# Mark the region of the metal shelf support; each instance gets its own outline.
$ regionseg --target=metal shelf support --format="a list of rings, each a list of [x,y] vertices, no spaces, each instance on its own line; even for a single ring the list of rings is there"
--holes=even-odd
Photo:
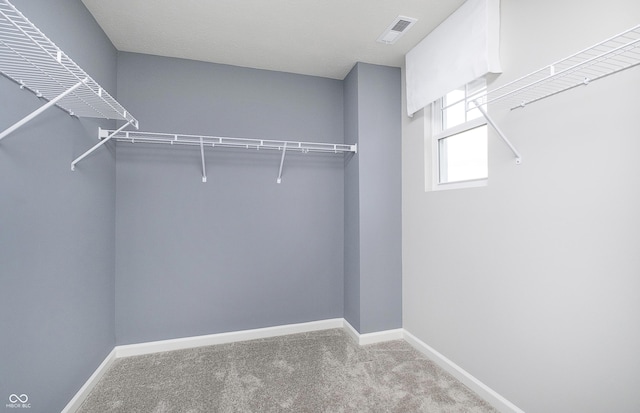
[[[101,146],[105,144],[114,137],[117,133],[122,131],[123,129],[132,124],[133,120],[128,122],[105,138],[101,140],[91,148],[83,154],[74,160],[71,164],[71,171],[75,171],[76,164],[82,160]]]
[[[515,156],[516,160],[516,164],[521,164],[522,160],[520,153],[518,151],[502,131],[488,114],[483,107],[479,104],[477,100],[474,100],[473,102],[478,110],[479,110],[484,117],[497,133],[504,143],[508,146]]]
[[[1,140],[11,133],[39,115],[46,110],[52,106],[56,105],[58,101],[59,101],[68,95],[87,82],[88,80],[86,77],[85,79],[77,83],[53,99],[48,102],[13,125],[5,130],[0,134],[0,140]]]
[[[282,148],[282,153],[279,170],[278,176],[276,181],[279,185],[281,183],[282,179],[282,174],[285,156],[286,154],[287,146],[286,141]]]
[[[205,183],[207,182],[206,169],[205,159],[204,152],[204,146],[203,137],[200,137],[200,149],[201,153],[202,169],[202,182]]]

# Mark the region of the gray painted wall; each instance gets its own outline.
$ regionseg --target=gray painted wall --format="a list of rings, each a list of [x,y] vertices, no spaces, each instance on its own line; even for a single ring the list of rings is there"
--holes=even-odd
[[[401,132],[400,69],[366,64],[358,63],[345,80],[345,105],[349,115],[345,122],[345,129],[348,134],[357,133],[359,155],[350,161],[345,172],[345,191],[351,194],[346,197],[345,209],[348,218],[358,220],[348,224],[345,236],[347,248],[345,282],[345,307],[351,310],[344,313],[347,319],[361,334],[398,328],[402,326],[401,281],[401,151],[400,142]]]
[[[528,413],[618,412],[629,413],[640,411],[638,376],[640,369],[640,214],[640,167],[636,159],[640,149],[638,108],[640,104],[640,67],[510,112],[490,107],[491,114],[523,155],[523,165],[516,166],[511,152],[491,132],[489,152],[489,187],[437,192],[424,192],[424,136],[429,130],[428,117],[405,118],[403,129],[403,295],[404,327]],[[629,0],[583,2],[575,0],[529,2],[502,0],[501,55],[504,71],[493,86],[505,83],[638,24],[640,2]]]
[[[77,172],[70,172],[70,162],[95,143],[98,126],[111,127],[113,123],[73,118],[57,108],[52,108],[0,142],[0,323],[0,410],[4,411],[10,394],[28,394],[31,412],[46,413],[60,411],[112,349],[115,341],[114,314],[115,167],[113,148],[102,149],[78,165]],[[54,1],[46,0],[13,0],[12,3],[109,92],[115,93],[116,71],[116,51],[79,0]],[[44,103],[8,79],[0,76],[0,129],[5,129]]]
[[[344,183],[345,211],[345,223],[344,240],[345,244],[344,291],[344,317],[356,330],[360,331],[360,249],[359,188],[359,153],[345,159]],[[350,72],[344,80],[344,134],[346,142],[357,143],[359,138],[358,129],[358,64]]]
[[[399,197],[399,186],[392,187],[399,168],[392,148],[397,146],[397,120],[398,69],[357,65],[364,74],[356,86],[355,102],[341,81],[127,53],[118,54],[80,2],[15,1],[17,6],[114,96],[117,71],[117,98],[139,119],[144,130],[331,142],[365,142],[368,169],[378,169],[375,179],[361,181],[358,157],[288,154],[281,186],[275,183],[281,154],[215,150],[207,152],[209,183],[200,183],[200,163],[198,150],[121,144],[100,149],[70,172],[69,163],[94,143],[97,127],[112,128],[113,122],[73,119],[55,107],[0,143],[0,239],[1,281],[5,295],[0,303],[2,342],[0,357],[0,400],[12,393],[28,393],[33,412],[60,411],[115,345],[342,317],[346,306],[357,311],[358,321],[353,323],[362,333],[399,327],[399,233],[399,219],[394,206]],[[0,78],[0,92],[12,103],[1,108],[0,123],[6,127],[43,103],[8,80]],[[357,281],[345,286],[345,238],[350,241],[346,253],[366,251],[366,260],[355,260]],[[355,168],[357,187],[353,192],[345,190],[345,168]],[[345,226],[345,211],[355,218],[356,240]],[[366,224],[366,240],[361,242],[361,225]],[[385,214],[370,222],[376,208]],[[361,261],[368,270],[360,276]],[[387,239],[381,244],[368,237]],[[349,299],[342,292],[351,288]]]
[[[191,336],[343,317],[344,184],[342,156],[287,154],[282,184],[275,184],[281,153],[215,149],[206,153],[208,182],[202,184],[199,149],[117,144],[116,291],[116,320],[118,344]],[[225,136],[343,143],[343,94],[342,81],[130,53],[120,53],[118,69],[118,98],[138,118],[143,130]]]

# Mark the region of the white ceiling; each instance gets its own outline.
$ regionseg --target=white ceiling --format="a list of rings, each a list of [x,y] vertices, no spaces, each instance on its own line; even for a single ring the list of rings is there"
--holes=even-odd
[[[107,0],[82,0],[118,50],[212,62],[240,66],[343,79],[356,62],[362,62],[392,66],[401,66],[406,53],[449,15],[462,4],[465,0]],[[417,22],[395,45],[386,45],[375,42],[378,37],[398,15],[418,18]]]

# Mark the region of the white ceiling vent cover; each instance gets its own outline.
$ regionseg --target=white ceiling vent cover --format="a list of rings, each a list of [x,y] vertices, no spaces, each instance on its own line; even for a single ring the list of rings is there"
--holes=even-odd
[[[387,28],[379,37],[376,42],[387,44],[393,44],[413,26],[418,19],[404,16],[398,16]]]

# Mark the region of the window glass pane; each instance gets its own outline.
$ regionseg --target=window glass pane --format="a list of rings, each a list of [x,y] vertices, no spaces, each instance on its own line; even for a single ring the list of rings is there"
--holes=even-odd
[[[459,89],[449,92],[442,100],[442,131],[465,122],[465,107],[464,109],[465,89]]]
[[[472,109],[475,108],[475,104],[472,102],[470,102],[469,105],[470,110],[467,113],[467,121],[473,120],[482,117],[482,116],[481,112],[477,109]]]
[[[481,78],[467,85],[467,96],[468,108],[472,110],[467,112],[467,121],[475,119],[480,118],[482,115],[478,109],[471,109],[475,107],[473,100],[480,96],[486,92],[486,83],[484,78]]]
[[[465,98],[465,92],[464,88],[462,89],[457,89],[452,91],[448,93],[447,94],[444,99],[444,105],[445,107],[449,105],[453,104]]]
[[[461,124],[465,122],[465,112],[464,101],[449,107],[443,111],[443,129],[447,129]]]
[[[454,135],[439,140],[438,145],[439,167],[439,183],[447,183],[471,180],[488,178],[487,134],[487,127],[484,125],[479,127]]]

